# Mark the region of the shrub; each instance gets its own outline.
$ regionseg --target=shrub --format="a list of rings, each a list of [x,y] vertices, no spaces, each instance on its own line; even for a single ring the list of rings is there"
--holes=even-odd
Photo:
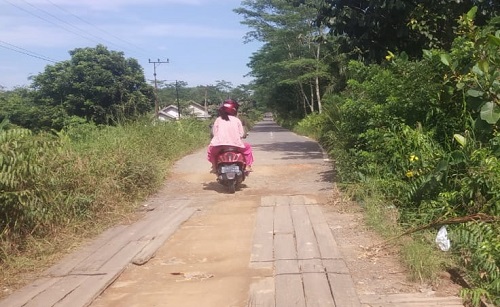
[[[45,134],[34,134],[24,129],[0,130],[0,163],[2,170],[0,177],[0,214],[1,218],[0,249],[4,251],[0,256],[0,263],[9,256],[26,249],[27,236],[43,238],[61,229],[71,228],[75,225],[82,225],[98,223],[104,224],[133,209],[136,203],[157,189],[164,179],[171,164],[184,155],[195,149],[205,145],[208,138],[208,122],[194,120],[160,123],[151,123],[150,119],[116,126],[98,126],[77,121],[64,130],[58,133],[57,137]]]

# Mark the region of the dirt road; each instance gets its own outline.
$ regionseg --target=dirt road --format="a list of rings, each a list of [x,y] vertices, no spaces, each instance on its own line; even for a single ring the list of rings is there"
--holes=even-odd
[[[409,281],[395,254],[388,250],[374,250],[369,248],[380,239],[365,229],[358,207],[343,201],[335,188],[332,164],[325,156],[317,143],[281,128],[271,121],[263,121],[254,127],[247,140],[253,145],[255,160],[254,171],[235,194],[229,194],[215,180],[215,175],[209,173],[209,164],[205,158],[205,149],[194,153],[177,162],[162,190],[143,205],[144,219],[131,225],[123,225],[101,237],[101,244],[95,244],[49,271],[46,279],[29,286],[7,300],[0,302],[0,306],[117,306],[138,307],[161,306],[169,307],[274,306],[280,307],[299,306],[462,306],[456,294],[459,289],[445,275],[437,289]],[[153,258],[143,256],[144,250],[150,249],[156,246]]]
[[[215,182],[215,176],[209,173],[209,164],[205,159],[205,151],[203,150],[186,157],[177,163],[160,198],[189,198],[199,211],[183,224],[162,248],[158,250],[155,257],[143,266],[130,266],[91,306],[246,306],[251,285],[273,274],[272,269],[252,269],[249,265],[257,209],[260,205],[262,196],[271,195],[306,195],[324,204],[331,191],[333,174],[330,163],[325,161],[320,147],[314,141],[294,135],[270,122],[262,122],[254,128],[247,140],[252,144],[255,158],[254,171],[246,180],[241,189],[233,195],[226,193],[224,188]]]
[[[360,213],[339,213],[332,204],[334,191],[332,163],[325,157],[321,149],[315,142],[280,128],[271,122],[260,122],[247,139],[253,146],[256,162],[254,166],[255,172],[246,180],[243,188],[234,195],[225,194],[224,189],[214,181],[214,175],[208,173],[208,164],[204,159],[204,151],[198,152],[185,158],[176,165],[169,182],[161,197],[185,197],[193,200],[200,210],[184,224],[180,228],[146,265],[129,267],[112,286],[91,305],[95,307],[116,306],[244,306],[253,304],[249,300],[249,291],[253,286],[265,283],[273,274],[273,268],[256,269],[249,266],[253,236],[256,225],[256,213],[263,197],[270,195],[304,195],[317,203],[325,205],[324,212],[336,234],[337,242],[343,254],[352,258],[346,261],[356,275],[355,283],[360,293],[360,303],[365,306],[382,304],[397,306],[406,303],[428,306],[435,302],[441,305],[460,306],[458,299],[449,296],[455,294],[458,288],[447,280],[442,281],[439,291],[407,280],[405,270],[401,268],[394,254],[386,251],[376,252],[367,250],[376,239],[363,228]]]

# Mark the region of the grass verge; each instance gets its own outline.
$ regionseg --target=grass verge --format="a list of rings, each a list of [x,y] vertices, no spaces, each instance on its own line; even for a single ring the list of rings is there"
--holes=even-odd
[[[0,230],[0,297],[6,296],[34,278],[66,254],[112,225],[135,216],[136,206],[160,187],[174,162],[185,155],[206,145],[209,137],[208,122],[189,120],[153,123],[148,119],[116,126],[97,127],[91,124],[80,124],[59,132],[56,136],[38,135],[32,137],[50,139],[35,158],[27,161],[26,165],[33,165],[28,181],[23,179],[27,176],[16,168],[9,177],[18,185],[10,185],[11,191],[2,191],[4,198],[11,200],[3,204],[2,213],[9,217],[10,222],[2,222]],[[18,147],[15,153],[17,160],[25,156],[26,148]],[[5,145],[25,142],[27,136],[23,134]]]
[[[399,213],[396,207],[394,206],[371,186],[369,182],[365,182],[348,186],[344,186],[344,192],[352,198],[363,207],[366,225],[386,240],[386,244],[390,244],[396,247],[399,251],[400,259],[402,263],[408,270],[410,280],[433,285],[438,282],[440,273],[447,268],[453,266],[450,254],[444,254],[437,248],[433,242],[435,234],[429,231],[423,231],[409,235],[401,236],[405,231],[398,222],[399,217]]]

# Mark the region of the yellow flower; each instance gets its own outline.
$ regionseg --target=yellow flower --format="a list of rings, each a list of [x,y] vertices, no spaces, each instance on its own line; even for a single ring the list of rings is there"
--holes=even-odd
[[[409,169],[406,173],[406,177],[409,178],[413,177],[414,176],[414,172],[410,170]]]
[[[388,55],[384,58],[388,61],[392,60],[395,56],[392,52],[388,51]]]
[[[410,162],[414,162],[419,160],[418,156],[414,155],[411,155],[409,159]]]

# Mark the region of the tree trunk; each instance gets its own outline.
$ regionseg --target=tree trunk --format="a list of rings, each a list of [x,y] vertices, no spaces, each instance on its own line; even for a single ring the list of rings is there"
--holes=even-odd
[[[310,101],[307,96],[307,95],[304,90],[303,85],[301,82],[298,82],[299,87],[300,91],[300,94],[303,100],[304,100],[304,104],[308,106],[312,113],[313,111],[314,113],[314,106],[313,101]],[[305,113],[307,116],[307,111],[305,109],[306,113]]]
[[[320,82],[318,74],[317,73],[315,80],[315,89],[316,97],[318,105],[318,113],[320,113],[321,115],[322,109],[322,105],[320,87]],[[320,60],[320,48],[321,46],[318,42],[317,46],[316,59],[317,63],[319,64]],[[318,65],[316,69],[317,71],[319,67],[319,65]]]

